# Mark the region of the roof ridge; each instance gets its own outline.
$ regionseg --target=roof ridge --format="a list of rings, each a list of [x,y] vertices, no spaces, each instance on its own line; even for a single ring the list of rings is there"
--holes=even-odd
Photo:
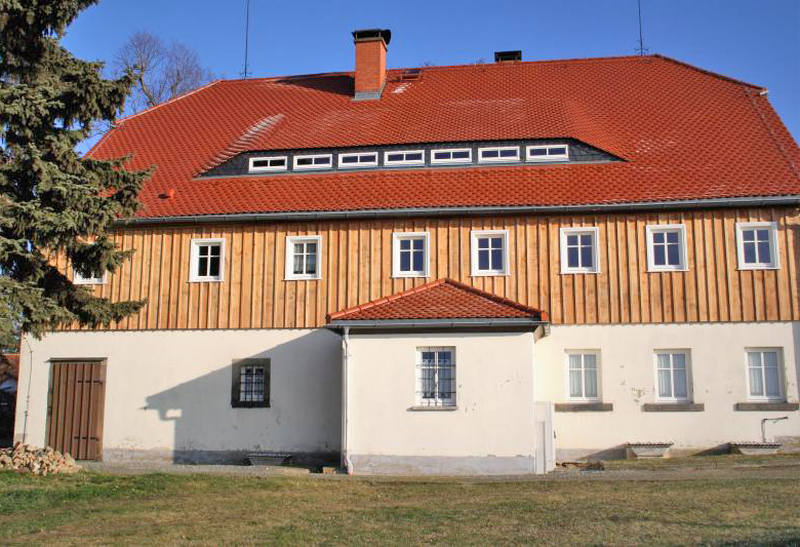
[[[124,117],[117,120],[115,129],[122,123],[139,116],[153,111],[161,107],[178,101],[221,82],[227,81],[223,79],[216,79],[199,87],[176,96],[163,102],[140,111]]]
[[[662,54],[653,54],[652,57],[667,61],[683,67],[729,82],[749,87],[760,90],[762,92],[766,92],[768,88],[737,79],[706,69],[691,64]]]
[[[438,279],[416,287],[362,304],[327,314],[326,321],[328,322],[359,311],[364,311],[415,294],[421,293],[443,285],[449,285],[457,289],[465,291],[489,300],[495,303],[513,308],[518,311],[535,315],[539,315],[542,320],[547,320],[547,313],[541,310],[527,306],[512,300],[457,281],[447,277]]]

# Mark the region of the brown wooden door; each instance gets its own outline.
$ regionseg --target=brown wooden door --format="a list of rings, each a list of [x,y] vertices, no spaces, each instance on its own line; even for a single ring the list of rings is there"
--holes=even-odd
[[[48,415],[48,445],[79,460],[101,460],[106,368],[105,361],[95,360],[75,361],[52,361],[52,377]]]

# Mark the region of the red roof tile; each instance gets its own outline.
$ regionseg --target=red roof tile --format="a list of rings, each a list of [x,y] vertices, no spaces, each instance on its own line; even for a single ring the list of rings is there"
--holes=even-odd
[[[440,319],[521,318],[547,320],[546,313],[510,300],[449,279],[440,279],[421,286],[361,305],[327,315],[327,321],[378,320],[409,319]]]
[[[352,73],[216,82],[192,93],[121,121],[91,152],[91,156],[106,158],[132,155],[128,168],[156,167],[155,174],[142,193],[141,217],[450,206],[572,205],[800,194],[800,151],[759,87],[726,78],[659,56],[631,57],[423,68],[420,80],[400,81],[401,70],[392,70],[381,100],[352,101]],[[626,161],[597,164],[415,169],[365,172],[196,179],[196,175],[242,151],[336,147],[387,144],[538,138],[574,138],[616,155]],[[174,198],[162,199],[157,196],[175,188]]]

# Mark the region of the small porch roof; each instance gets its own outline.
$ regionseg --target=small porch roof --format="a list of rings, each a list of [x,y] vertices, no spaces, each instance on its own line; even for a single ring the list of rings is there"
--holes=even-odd
[[[327,318],[328,328],[337,329],[348,327],[367,329],[473,328],[532,328],[549,322],[545,312],[447,278],[443,278],[384,298],[329,314]]]

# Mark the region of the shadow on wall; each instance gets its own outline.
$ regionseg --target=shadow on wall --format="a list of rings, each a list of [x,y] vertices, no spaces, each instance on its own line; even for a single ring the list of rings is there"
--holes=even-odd
[[[319,339],[325,336],[336,336],[326,331],[319,330],[252,355],[234,355],[212,372],[147,397],[145,411],[157,411],[160,420],[174,422],[174,451],[171,456],[174,463],[243,463],[248,452],[288,452],[294,454],[297,461],[337,460],[341,441],[341,381],[340,348],[337,341]],[[270,408],[233,408],[231,402],[233,371],[232,360],[245,358],[267,358],[271,359]]]

